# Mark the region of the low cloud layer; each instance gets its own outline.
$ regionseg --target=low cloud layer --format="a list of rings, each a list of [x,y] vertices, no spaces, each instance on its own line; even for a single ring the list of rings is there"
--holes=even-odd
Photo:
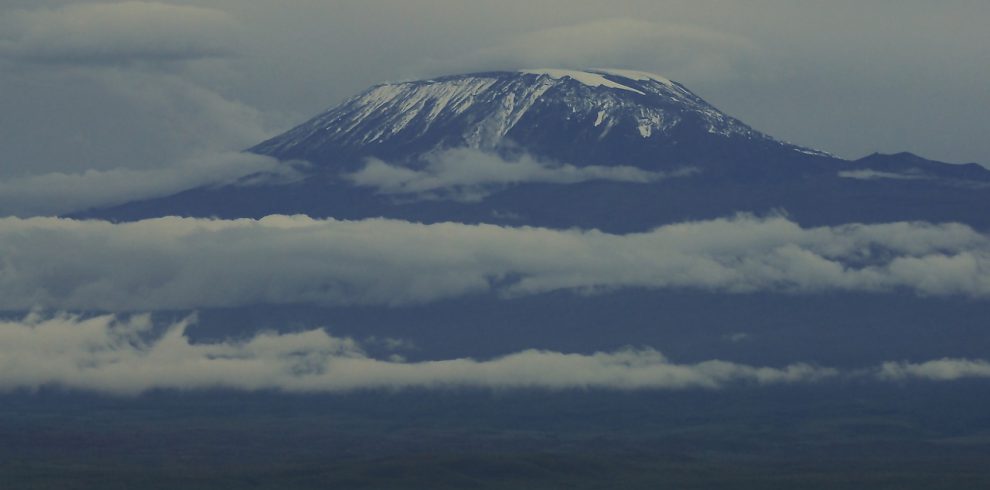
[[[62,214],[137,200],[154,198],[202,186],[235,182],[244,177],[256,176],[266,182],[281,181],[294,178],[297,172],[291,165],[268,157],[245,153],[222,153],[152,169],[139,169],[89,170],[79,174],[53,173],[0,180],[0,215],[31,216]]]
[[[232,16],[222,11],[209,8],[140,1],[109,3],[86,3],[69,5],[58,8],[13,12],[2,24],[4,33],[0,40],[0,55],[29,61],[65,64],[119,64],[139,61],[154,62],[186,60],[226,55],[231,53],[239,32],[240,25]]]
[[[937,381],[949,381],[968,378],[990,378],[990,362],[983,360],[944,358],[938,360],[934,360],[921,363],[899,362],[889,362],[882,365],[879,375],[882,379],[893,380],[900,380],[919,379]]]
[[[372,187],[382,194],[407,194],[427,198],[448,198],[467,201],[481,199],[496,186],[524,183],[542,183],[569,184],[595,180],[605,180],[636,183],[654,182],[668,177],[690,175],[689,169],[673,174],[646,171],[630,166],[592,166],[578,167],[567,164],[556,164],[538,161],[526,155],[514,160],[506,160],[496,155],[470,149],[453,149],[430,155],[427,164],[422,170],[392,165],[377,159],[370,160],[363,169],[348,175],[347,179],[359,186]]]
[[[762,367],[717,360],[688,364],[676,364],[651,347],[582,354],[530,349],[487,360],[464,358],[411,362],[395,357],[381,359],[368,355],[359,341],[332,336],[320,328],[292,333],[260,333],[248,339],[193,344],[184,331],[195,321],[194,317],[169,325],[155,325],[150,315],[81,317],[65,314],[50,316],[33,313],[22,319],[0,320],[0,392],[55,387],[131,396],[155,389],[199,390],[204,389],[271,390],[290,393],[342,392],[370,389],[438,388],[663,390],[716,389],[733,385],[771,385],[818,382],[831,379],[889,382],[903,382],[912,380],[949,381],[990,377],[990,363],[984,360],[943,359],[920,363],[890,362],[875,367],[845,371],[801,362],[781,367]]]
[[[323,220],[300,216],[271,216],[261,219],[218,220],[169,217],[122,224],[49,218],[0,218],[0,309],[17,310],[38,307],[69,310],[129,311],[233,306],[250,304],[397,305],[430,302],[472,294],[528,295],[560,290],[588,293],[623,288],[691,288],[731,293],[761,291],[801,294],[828,291],[890,292],[908,290],[920,295],[990,297],[990,237],[961,224],[900,223],[803,228],[783,217],[759,218],[743,215],[734,218],[669,225],[648,232],[620,235],[592,231],[443,223],[430,225],[383,219],[355,221]]]
[[[930,179],[930,177],[921,173],[903,173],[879,171],[867,169],[843,171],[838,172],[838,176],[842,178],[847,178],[861,180],[892,179],[895,180],[919,180]]]
[[[652,348],[585,355],[535,350],[528,350],[485,361],[466,358],[411,363],[370,358],[354,340],[334,337],[319,329],[290,334],[264,333],[244,341],[192,344],[184,333],[190,319],[170,326],[162,333],[155,333],[148,314],[122,319],[109,315],[85,319],[66,315],[50,317],[31,315],[22,320],[0,321],[0,391],[60,387],[118,394],[135,394],[154,389],[200,389],[223,388],[293,392],[336,392],[360,389],[437,388],[453,387],[569,389],[588,388],[625,390],[658,389],[716,388],[732,383],[775,384],[815,381],[837,375],[837,370],[796,363],[782,368],[756,367],[715,360],[692,364],[674,364]]]

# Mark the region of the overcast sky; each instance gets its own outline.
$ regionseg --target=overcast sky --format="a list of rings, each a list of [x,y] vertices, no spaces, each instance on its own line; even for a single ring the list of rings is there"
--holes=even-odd
[[[986,0],[834,0],[829,2],[793,0],[623,0],[587,2],[569,0],[474,2],[459,0],[365,1],[186,0],[99,3],[49,0],[3,0],[0,15],[0,180],[54,172],[181,166],[213,154],[244,148],[294,125],[373,83],[477,70],[526,67],[620,67],[656,72],[682,82],[721,109],[776,137],[849,157],[906,150],[945,161],[990,163],[990,138],[986,137],[990,92],[990,6]]]

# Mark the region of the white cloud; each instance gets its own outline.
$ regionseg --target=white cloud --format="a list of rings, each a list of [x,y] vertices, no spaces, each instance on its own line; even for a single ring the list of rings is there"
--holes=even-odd
[[[62,314],[48,318],[34,313],[22,320],[0,321],[0,391],[53,386],[118,394],[134,394],[153,389],[198,389],[223,388],[293,392],[333,392],[360,389],[375,389],[464,387],[569,389],[588,388],[624,390],[657,389],[716,388],[732,383],[778,384],[815,381],[837,375],[837,370],[796,363],[782,368],[751,366],[716,360],[692,364],[674,364],[654,349],[624,350],[609,353],[571,354],[550,351],[528,350],[484,361],[465,358],[410,363],[369,357],[355,340],[334,337],[319,329],[295,333],[263,333],[247,340],[210,343],[191,343],[184,333],[192,318],[169,326],[163,333],[155,332],[149,314],[122,318],[107,316],[84,318]]]
[[[283,182],[296,176],[297,172],[293,166],[268,157],[253,154],[230,152],[182,161],[164,167],[149,169],[136,169],[90,170],[75,174],[58,172],[10,179],[0,181],[0,215],[31,216],[61,214],[137,200],[154,198],[201,186],[229,183],[234,183],[243,178],[256,175],[264,182]]]
[[[73,4],[54,9],[40,9],[14,12],[2,23],[4,34],[0,41],[0,55],[37,62],[79,64],[116,64],[143,61],[155,62],[185,60],[226,55],[231,53],[240,33],[240,24],[230,15],[222,11],[208,8],[141,1]]]
[[[594,180],[605,180],[638,183],[654,182],[669,177],[689,175],[693,171],[686,169],[670,174],[646,171],[630,166],[592,166],[578,167],[567,164],[557,164],[538,161],[527,155],[522,156],[514,160],[506,160],[496,155],[472,149],[452,149],[429,155],[426,166],[420,170],[391,165],[378,159],[370,159],[364,168],[345,177],[359,186],[374,187],[382,194],[414,194],[423,197],[445,197],[460,200],[476,200],[482,198],[496,186],[531,182],[540,183],[570,184]]]
[[[261,219],[218,220],[169,217],[122,224],[49,218],[0,218],[0,310],[35,308],[127,311],[231,306],[250,304],[364,304],[393,305],[429,302],[472,294],[527,295],[559,290],[586,292],[628,287],[663,288],[694,288],[726,292],[912,291],[922,295],[957,295],[990,298],[990,237],[961,224],[900,223],[804,228],[782,217],[758,218],[743,215],[732,218],[668,225],[649,232],[620,235],[589,231],[449,223],[423,224],[383,219],[356,221],[323,220],[300,216],[271,216]]]
[[[990,362],[983,360],[945,358],[920,363],[900,362],[888,362],[883,364],[879,370],[878,377],[882,379],[891,380],[925,379],[936,381],[950,381],[967,378],[990,378]]]
[[[899,382],[912,380],[951,381],[967,378],[990,378],[990,361],[945,358],[921,363],[887,362],[875,368],[844,370],[798,362],[781,367],[754,366],[718,360],[686,364],[672,362],[655,349],[644,348],[582,354],[530,349],[486,360],[463,358],[408,362],[395,355],[383,360],[368,355],[359,341],[331,336],[322,327],[293,333],[261,332],[247,339],[193,343],[184,332],[195,320],[194,316],[170,325],[155,325],[150,315],[80,317],[63,313],[50,316],[33,313],[21,319],[0,320],[0,392],[56,387],[130,396],[154,389],[198,390],[202,389],[273,390],[290,393],[340,392],[368,389],[449,388],[466,387],[496,389],[587,389],[632,390],[716,389],[731,385],[765,385],[818,382],[829,379],[858,379]],[[399,339],[389,339],[389,343],[405,344]]]
[[[901,173],[878,171],[867,169],[840,171],[837,175],[842,178],[847,178],[861,180],[889,179],[900,180],[917,180],[930,179],[930,177],[920,173]]]

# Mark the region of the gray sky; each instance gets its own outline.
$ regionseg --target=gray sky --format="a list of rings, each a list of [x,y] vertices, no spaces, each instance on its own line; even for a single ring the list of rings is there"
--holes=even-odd
[[[682,82],[721,109],[778,138],[852,157],[905,150],[945,161],[990,163],[990,138],[985,137],[990,97],[990,5],[986,0],[875,0],[871,1],[725,0],[588,2],[568,0],[473,2],[458,0],[351,1],[193,0],[100,3],[47,0],[4,0],[0,14],[0,179],[89,170],[178,168],[226,151],[241,149],[294,125],[373,83],[487,69],[554,66],[630,68],[656,72]]]

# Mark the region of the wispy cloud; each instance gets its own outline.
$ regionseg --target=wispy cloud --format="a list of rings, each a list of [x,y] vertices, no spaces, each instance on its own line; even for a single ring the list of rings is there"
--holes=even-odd
[[[903,173],[879,171],[867,169],[840,171],[838,177],[862,180],[889,179],[900,180],[923,180],[932,178],[922,173]]]
[[[983,360],[977,360],[954,358],[945,358],[919,363],[903,362],[887,362],[881,366],[878,376],[883,379],[892,380],[900,380],[919,379],[939,381],[949,381],[967,378],[990,378],[990,362]]]
[[[392,165],[377,159],[370,159],[364,168],[345,177],[358,186],[374,187],[379,193],[415,195],[426,198],[447,198],[459,200],[477,200],[483,198],[495,188],[511,184],[536,183],[570,184],[595,180],[604,180],[635,183],[655,182],[665,178],[690,175],[694,171],[688,168],[672,173],[646,171],[632,166],[588,166],[580,167],[539,161],[526,154],[512,161],[493,154],[471,149],[455,149],[439,152],[428,156],[426,166],[419,170],[401,166]]]
[[[172,165],[150,169],[136,169],[90,170],[76,174],[58,172],[4,180],[0,180],[0,215],[31,216],[61,214],[131,201],[158,197],[197,187],[236,182],[244,177],[255,176],[252,182],[284,182],[298,177],[298,169],[290,163],[282,163],[272,158],[252,154],[231,152],[211,155],[178,162]]]
[[[0,309],[46,308],[121,311],[194,308],[259,304],[394,305],[429,302],[472,294],[529,295],[560,290],[591,292],[621,288],[692,288],[732,293],[762,291],[799,294],[832,291],[885,292],[905,289],[921,295],[955,295],[990,298],[990,237],[961,224],[900,223],[804,228],[782,217],[759,218],[743,215],[732,218],[668,225],[649,232],[619,235],[593,231],[448,223],[423,224],[383,219],[344,221],[296,216],[271,216],[261,219],[218,220],[170,217],[121,224],[49,218],[0,218]]]

